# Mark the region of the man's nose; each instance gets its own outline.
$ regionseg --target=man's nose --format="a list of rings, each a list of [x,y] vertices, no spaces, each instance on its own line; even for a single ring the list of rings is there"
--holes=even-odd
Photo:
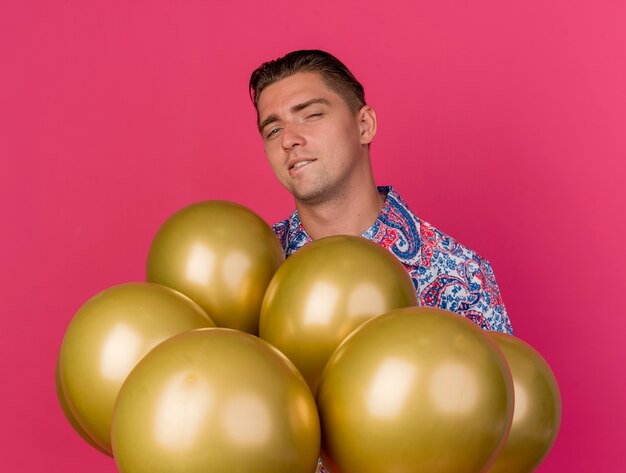
[[[289,123],[284,125],[281,138],[283,148],[287,149],[291,149],[295,147],[304,145],[306,141],[303,134],[302,135],[301,129],[298,125],[293,123]]]

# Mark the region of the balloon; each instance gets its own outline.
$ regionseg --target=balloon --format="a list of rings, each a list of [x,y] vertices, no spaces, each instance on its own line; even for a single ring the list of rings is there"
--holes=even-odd
[[[85,432],[76,419],[68,404],[63,391],[60,379],[60,375],[58,359],[57,359],[55,371],[55,380],[57,397],[63,412],[66,418],[72,427],[79,436],[95,449],[106,455],[111,456],[111,453],[106,450],[102,447]]]
[[[513,377],[515,397],[515,406],[511,430],[507,441],[488,473],[529,473],[535,470],[548,454],[554,443],[558,432],[561,414],[561,402],[557,382],[547,363],[536,350],[518,338],[507,334],[492,332],[487,334],[498,344],[508,362]]]
[[[318,240],[306,246],[290,257],[279,269],[270,283],[261,309],[260,336],[282,351],[296,365],[307,381],[314,394],[324,367],[330,356],[345,337],[366,320],[396,308],[416,305],[416,292],[406,269],[389,251],[366,239],[352,236],[335,236]]]
[[[189,206],[177,212],[164,223],[153,240],[148,256],[147,279],[173,288],[187,295],[199,304],[219,326],[237,329],[258,335],[259,310],[266,288],[275,271],[284,260],[284,255],[279,241],[269,226],[253,212],[238,204],[222,201],[206,201]]]
[[[320,445],[319,421],[315,402],[304,380],[287,358],[263,340],[246,333],[226,328],[207,328],[182,334],[160,344],[141,361],[130,374],[120,391],[113,418],[112,437],[114,457],[121,473],[169,473],[174,472],[197,473],[311,473],[315,471]]]
[[[366,322],[349,336],[333,354],[324,371],[317,395],[322,431],[322,458],[332,473],[391,473],[395,472],[428,473],[476,473],[484,471],[503,443],[510,426],[513,410],[513,391],[511,375],[500,351],[478,326],[463,317],[441,309],[415,307],[393,311]]]
[[[107,289],[88,300],[78,311],[68,326],[61,348],[59,361],[60,377],[67,402],[79,423],[87,434],[104,449],[111,453],[110,428],[114,403],[122,383],[135,364],[152,348],[164,340],[185,331],[215,325],[198,305],[185,296],[167,287],[146,283],[127,283]]]

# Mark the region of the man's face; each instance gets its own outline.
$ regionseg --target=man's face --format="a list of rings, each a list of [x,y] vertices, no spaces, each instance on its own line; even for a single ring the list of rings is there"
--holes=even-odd
[[[264,142],[266,155],[277,178],[294,196],[297,201],[314,204],[355,187],[365,164],[369,169],[369,157],[367,145],[372,138],[362,132],[364,127],[362,113],[366,107],[356,114],[351,111],[341,96],[327,86],[318,73],[302,72],[290,76],[272,84],[264,89],[257,103],[260,129]]]

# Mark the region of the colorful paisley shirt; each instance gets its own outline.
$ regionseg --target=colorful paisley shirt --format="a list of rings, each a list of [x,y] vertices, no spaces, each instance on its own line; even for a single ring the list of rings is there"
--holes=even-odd
[[[476,253],[417,217],[391,186],[378,187],[379,193],[386,196],[385,203],[377,220],[362,236],[388,249],[401,261],[409,273],[416,290],[418,304],[422,306],[437,307],[457,313],[471,320],[485,330],[499,331],[511,334],[512,328],[499,291],[491,265]],[[303,229],[297,210],[288,219],[278,222],[273,227],[287,257],[314,240]]]
[[[438,307],[461,314],[486,330],[498,331],[512,334],[512,328],[499,291],[491,265],[476,253],[417,217],[391,186],[378,187],[378,192],[387,197],[377,221],[362,236],[388,249],[401,261],[409,273],[416,290],[418,304],[422,306]],[[303,229],[297,210],[287,219],[276,223],[273,228],[287,257],[314,240]],[[320,460],[315,473],[331,473]]]

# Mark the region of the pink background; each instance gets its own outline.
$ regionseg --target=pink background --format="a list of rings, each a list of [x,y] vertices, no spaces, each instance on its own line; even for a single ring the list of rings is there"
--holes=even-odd
[[[379,134],[372,148],[378,183],[395,185],[414,210],[424,219],[481,253],[492,262],[517,335],[532,344],[550,363],[558,379],[564,404],[560,438],[539,472],[613,472],[623,468],[625,376],[624,316],[618,305],[624,294],[624,162],[626,155],[626,9],[621,1],[424,1],[366,2],[329,0],[264,2],[7,0],[0,5],[0,203],[3,220],[0,244],[2,305],[0,471],[115,472],[114,462],[82,442],[64,419],[54,392],[54,363],[67,323],[85,299],[114,284],[143,279],[146,254],[156,229],[172,213],[188,203],[215,198],[233,200],[252,208],[269,222],[285,217],[292,209],[291,197],[275,181],[265,160],[247,93],[248,73],[261,62],[297,48],[324,48],[344,60],[365,85],[368,100],[379,112]]]

